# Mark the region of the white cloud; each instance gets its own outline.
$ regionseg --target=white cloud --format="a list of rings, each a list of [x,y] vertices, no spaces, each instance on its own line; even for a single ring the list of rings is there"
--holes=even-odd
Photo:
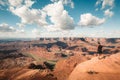
[[[23,1],[24,0],[8,0],[9,4],[14,7],[21,6]]]
[[[27,37],[28,37],[28,33],[27,35],[24,29],[16,29],[15,27],[11,26],[10,25],[6,23],[2,23],[1,25],[0,23],[0,38],[18,38],[22,37],[20,38]]]
[[[113,8],[114,4],[114,0],[97,0],[96,5],[98,5],[102,3],[102,9],[106,8],[108,6],[111,8]]]
[[[1,24],[0,25],[0,32],[7,33],[25,33],[24,29],[17,29],[12,26],[8,25],[10,24],[3,23]]]
[[[42,26],[46,28],[50,31],[50,30],[54,31],[59,30],[70,30],[74,29],[75,25],[74,27],[74,21],[72,17],[70,16],[66,10],[64,10],[64,6],[62,5],[67,4],[65,5],[69,4],[73,5],[73,4],[72,0],[60,0],[62,1],[56,0],[52,0],[53,3],[54,1],[54,3],[46,5],[43,9],[35,9],[31,8],[35,1],[29,0],[8,0],[9,6],[8,4],[9,8],[9,12],[10,10],[14,15],[18,16],[21,20],[21,21],[22,22],[18,23],[15,24],[21,27],[25,26],[27,24],[36,24],[40,26]],[[52,24],[49,24],[46,19],[47,17],[48,15],[50,18],[50,20]]]
[[[112,8],[114,5],[114,0],[103,0],[102,7],[103,10],[106,6],[110,6]]]
[[[31,0],[25,0],[25,4],[27,7],[31,7],[35,2]]]
[[[97,18],[99,17],[94,16],[90,13],[85,13],[87,14],[83,14],[80,16],[80,20],[78,24],[78,25],[83,26],[95,26],[103,24],[105,21],[104,17],[103,19]]]
[[[46,13],[39,9],[33,9],[31,8],[32,6],[35,2],[36,1],[28,0],[3,0],[5,1],[1,0],[0,3],[1,4],[5,6],[8,6],[9,7],[9,11],[13,13],[14,15],[18,16],[21,20],[21,22],[16,24],[21,27],[26,25],[27,24],[36,24],[40,26],[42,26],[47,25],[46,18]]]
[[[110,10],[110,9],[108,9],[104,11],[104,15],[107,16],[111,17],[115,14],[111,11]]]
[[[61,1],[62,3],[66,5],[70,5],[72,9],[73,7],[74,9],[74,4],[72,0],[50,0],[53,2],[57,2]]]
[[[36,1],[28,0],[8,0],[9,5],[13,7],[22,7],[20,6],[25,5],[27,7],[31,7],[34,3]]]
[[[46,13],[39,9],[32,9],[30,8],[34,2],[30,0],[26,0],[24,4],[24,5],[17,7],[10,6],[10,8],[9,8],[11,12],[21,18],[21,24],[18,25],[22,26],[20,25],[30,24],[34,24],[34,23],[40,26],[42,26],[47,25],[46,18]],[[18,6],[15,4],[21,4],[19,3],[14,4],[14,2],[10,4],[13,4],[11,5]],[[21,2],[23,0],[19,1]]]
[[[61,1],[58,2],[56,2],[52,4],[50,4],[44,7],[43,10],[48,14],[46,15],[50,16],[51,23],[52,23],[54,24],[49,24],[51,25],[47,26],[47,29],[49,27],[50,28],[51,26],[52,30],[70,30],[74,29],[75,25],[74,27],[74,22],[73,18],[69,16],[68,12],[65,10],[64,11],[64,7]]]
[[[3,23],[1,24],[0,25],[0,32],[16,32],[16,29],[14,27],[7,25],[9,24]]]
[[[101,0],[97,0],[96,5],[96,6],[100,4],[101,4]]]

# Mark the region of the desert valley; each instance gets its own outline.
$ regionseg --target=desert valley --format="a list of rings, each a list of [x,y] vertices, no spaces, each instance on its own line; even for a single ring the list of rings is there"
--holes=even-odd
[[[10,41],[0,40],[0,80],[120,80],[120,39],[118,38],[77,38],[73,37],[69,38],[67,37],[63,37],[65,38],[41,38],[34,40],[20,40]],[[103,49],[103,56],[100,60],[97,55],[97,51],[98,41],[104,46]]]

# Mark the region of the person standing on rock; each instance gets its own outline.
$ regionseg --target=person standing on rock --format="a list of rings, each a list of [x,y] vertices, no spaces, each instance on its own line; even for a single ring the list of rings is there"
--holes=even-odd
[[[102,53],[102,49],[103,47],[100,43],[99,41],[98,43],[98,47],[97,50],[99,60]]]

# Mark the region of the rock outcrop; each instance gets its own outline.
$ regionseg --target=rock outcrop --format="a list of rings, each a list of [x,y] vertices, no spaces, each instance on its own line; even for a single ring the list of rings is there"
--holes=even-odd
[[[97,57],[93,58],[92,59],[85,62],[79,64],[73,71],[70,75],[68,80],[120,80],[120,53],[116,53],[118,54],[114,54],[110,56],[104,57],[106,59],[101,59],[100,61]]]

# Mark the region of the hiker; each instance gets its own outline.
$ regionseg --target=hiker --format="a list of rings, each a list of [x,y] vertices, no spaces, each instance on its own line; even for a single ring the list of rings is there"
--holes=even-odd
[[[97,49],[98,57],[99,59],[102,53],[102,49],[103,47],[100,43],[99,41],[98,44],[98,48]]]
[[[99,41],[98,44],[98,50],[97,48],[98,54],[101,54],[102,53],[102,49],[103,47],[100,43]]]

